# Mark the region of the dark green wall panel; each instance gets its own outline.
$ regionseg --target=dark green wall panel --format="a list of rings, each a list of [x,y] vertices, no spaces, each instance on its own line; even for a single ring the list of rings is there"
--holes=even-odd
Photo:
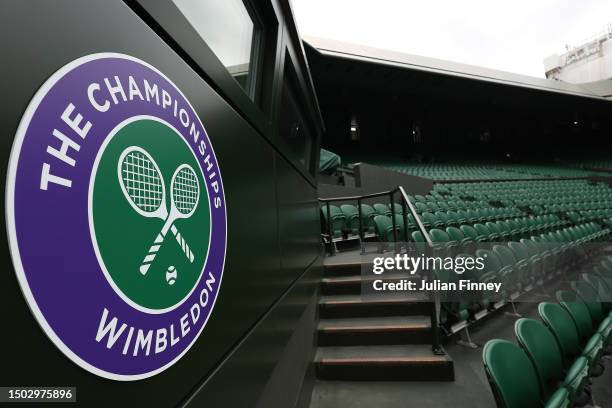
[[[304,264],[308,264],[320,254],[320,221],[318,209],[317,192],[309,183],[286,162],[282,160],[278,160],[276,177],[277,181],[279,232],[281,251],[281,262],[283,274],[291,276],[301,273]]]

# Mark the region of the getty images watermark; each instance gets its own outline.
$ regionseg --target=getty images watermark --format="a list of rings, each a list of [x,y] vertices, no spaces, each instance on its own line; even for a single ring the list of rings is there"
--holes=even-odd
[[[516,242],[472,242],[450,246],[440,246],[428,247],[422,243],[405,242],[396,244],[368,243],[364,245],[364,253],[361,257],[361,295],[374,297],[385,296],[408,296],[416,300],[430,301],[433,293],[443,302],[480,302],[484,304],[510,300],[514,302],[541,302],[543,298],[554,296],[558,290],[575,290],[568,282],[579,281],[589,274],[598,273],[599,257],[608,250],[607,243],[576,243],[558,242],[550,243],[532,242],[527,244]],[[584,299],[596,298],[597,294],[585,293],[578,293]]]
[[[445,277],[452,273],[460,276],[468,272],[482,272],[485,268],[485,257],[459,256],[455,257],[447,256],[410,255],[405,253],[382,256],[377,256],[372,259],[372,274],[378,278],[372,280],[371,287],[375,292],[388,291],[392,292],[413,291],[493,291],[498,294],[503,286],[502,282],[482,282],[468,278],[462,279],[441,279],[440,271],[444,271]],[[423,272],[435,272],[434,279],[429,279],[430,275],[423,276]],[[413,279],[417,275],[420,279]],[[402,275],[409,275],[403,278]]]

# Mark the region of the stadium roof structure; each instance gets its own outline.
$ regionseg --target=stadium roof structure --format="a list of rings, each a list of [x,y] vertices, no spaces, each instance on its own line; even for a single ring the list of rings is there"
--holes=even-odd
[[[324,56],[360,62],[373,63],[401,69],[411,70],[500,84],[580,97],[612,100],[612,80],[606,80],[584,84],[574,84],[517,74],[504,71],[427,57],[408,54],[395,51],[348,43],[312,36],[303,36],[304,41],[314,49]]]

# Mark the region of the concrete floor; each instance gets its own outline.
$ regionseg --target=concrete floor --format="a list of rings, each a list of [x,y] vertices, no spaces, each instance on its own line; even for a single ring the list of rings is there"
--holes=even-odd
[[[446,348],[455,363],[455,382],[355,382],[319,381],[314,386],[310,408],[389,408],[393,407],[472,408],[490,408],[496,406],[483,369],[481,358],[482,347],[475,350],[459,346],[453,343],[448,344]],[[516,318],[501,313],[486,322],[472,333],[473,340],[481,345],[494,338],[503,338],[515,341],[513,325]],[[612,359],[606,358],[606,370],[603,375],[593,380],[593,392],[595,401],[601,408],[612,408]],[[524,303],[517,306],[520,313],[526,317],[538,318],[536,303]]]

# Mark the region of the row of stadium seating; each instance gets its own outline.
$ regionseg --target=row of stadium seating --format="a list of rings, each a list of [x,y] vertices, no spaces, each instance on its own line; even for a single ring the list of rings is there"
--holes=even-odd
[[[596,171],[583,169],[580,165],[574,168],[558,165],[529,165],[492,163],[488,164],[454,163],[445,164],[439,163],[434,164],[426,163],[396,163],[382,162],[377,164],[383,167],[400,173],[442,181],[447,180],[478,180],[529,179],[552,178],[572,178],[593,176],[603,174]]]
[[[539,304],[538,311],[542,321],[522,318],[515,322],[515,333],[518,345],[506,340],[491,339],[484,347],[482,357],[486,373],[498,406],[508,408],[538,407],[544,400],[546,407],[563,407],[582,406],[593,402],[589,390],[589,378],[601,375],[604,369],[602,355],[611,353],[612,333],[612,260],[608,257],[596,264],[591,273],[580,275],[579,280],[571,283],[571,290],[561,290],[556,293],[557,303],[544,302]]]
[[[504,182],[496,183],[464,183],[452,185],[436,185],[430,195],[409,197],[426,227],[445,227],[496,221],[497,227],[489,224],[488,227],[493,230],[516,229],[513,223],[528,224],[533,222],[529,217],[550,216],[558,217],[560,222],[565,223],[571,222],[576,223],[594,220],[609,220],[612,216],[612,190],[605,184],[592,185],[583,180]],[[359,210],[354,204],[345,204],[339,207],[330,204],[330,217],[332,221],[332,238],[337,239],[359,234]],[[400,204],[395,203],[392,210],[390,205],[379,203],[372,205],[361,204],[362,225],[366,234],[370,236],[376,232],[374,217],[380,215],[391,217],[391,213],[402,214],[403,209]],[[392,224],[381,219],[379,237],[381,241],[387,241],[393,234],[388,234],[387,226]],[[416,224],[412,215],[407,215],[408,230],[416,230]],[[328,226],[327,209],[324,205],[321,209],[325,230]],[[403,217],[396,217],[396,228],[403,229]],[[401,231],[399,237],[403,238]]]
[[[455,333],[494,310],[535,289],[546,292],[547,283],[557,276],[562,275],[582,258],[571,256],[589,248],[578,249],[584,244],[600,241],[609,236],[610,231],[595,223],[587,223],[582,225],[560,228],[556,230],[516,241],[504,242],[497,244],[489,244],[490,249],[477,246],[471,238],[463,239],[459,237],[453,238],[443,231],[433,229],[430,233],[435,249],[453,250],[447,253],[463,258],[471,258],[478,257],[485,260],[483,270],[476,272],[466,272],[465,276],[459,276],[451,271],[439,270],[435,271],[437,279],[444,282],[457,282],[460,278],[483,283],[496,282],[504,284],[501,293],[481,293],[478,299],[465,299],[459,302],[448,302],[444,303],[440,321],[449,333]],[[420,231],[414,231],[411,236],[415,242],[424,244],[425,241]],[[418,249],[423,252],[427,249],[423,246]],[[483,239],[490,242],[490,238]]]

